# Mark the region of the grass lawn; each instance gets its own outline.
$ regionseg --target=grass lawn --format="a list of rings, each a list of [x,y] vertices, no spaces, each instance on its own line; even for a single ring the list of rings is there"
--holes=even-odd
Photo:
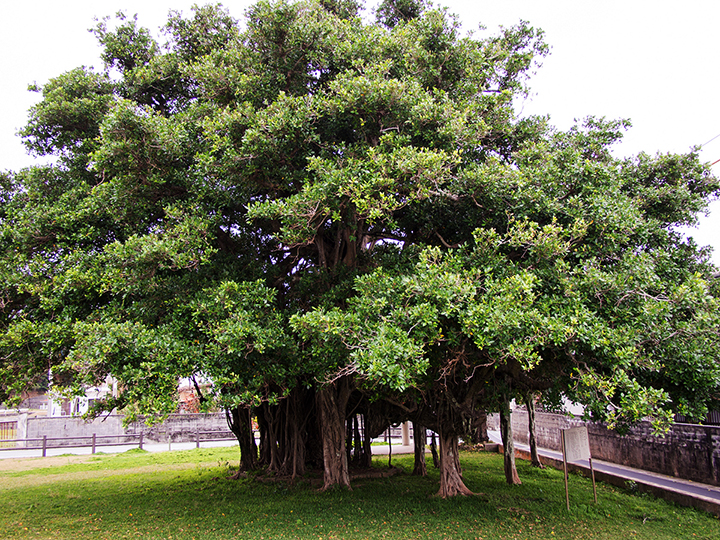
[[[251,479],[229,480],[229,464],[237,464],[237,448],[216,448],[150,454],[137,450],[115,455],[75,456],[0,461],[0,538],[95,539],[145,538],[150,539],[269,539],[282,538],[321,539],[556,539],[720,539],[720,521],[710,514],[683,508],[643,495],[636,495],[598,483],[598,506],[593,503],[591,482],[575,474],[570,478],[571,513],[566,510],[562,472],[532,469],[525,461],[517,463],[523,485],[511,487],[504,483],[501,455],[464,452],[461,460],[467,485],[479,496],[444,500],[434,497],[440,479],[430,463],[426,479],[403,474],[388,478],[355,480],[352,491],[338,490],[322,494],[309,484],[262,483]],[[393,464],[412,471],[412,456],[393,456]],[[384,468],[387,458],[375,462]]]

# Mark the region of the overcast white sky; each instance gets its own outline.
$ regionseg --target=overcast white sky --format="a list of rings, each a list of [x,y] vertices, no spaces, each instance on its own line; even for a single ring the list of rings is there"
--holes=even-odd
[[[616,154],[685,152],[693,146],[704,144],[720,134],[720,106],[718,99],[720,36],[720,3],[716,0],[688,0],[684,2],[663,0],[446,0],[437,2],[459,15],[464,29],[472,30],[483,24],[492,33],[501,25],[512,25],[523,19],[544,30],[553,51],[531,81],[533,96],[522,106],[525,114],[550,114],[552,123],[565,130],[574,122],[589,115],[632,119],[633,125]],[[122,10],[131,15],[137,12],[140,23],[154,31],[163,24],[170,8],[189,14],[193,1],[142,0],[25,0],[21,2],[2,1],[0,19],[0,169],[16,170],[33,163],[14,133],[25,123],[28,109],[39,97],[25,90],[30,82],[45,83],[48,79],[80,65],[101,67],[96,39],[86,30],[94,25],[93,20]],[[714,262],[720,266],[720,202],[714,202],[710,217],[702,218],[699,228],[690,232],[701,245],[715,246]],[[706,162],[720,161],[720,137],[705,145],[700,154]],[[227,0],[223,3],[238,20],[251,2],[244,0]],[[720,174],[720,162],[712,167],[715,174]]]

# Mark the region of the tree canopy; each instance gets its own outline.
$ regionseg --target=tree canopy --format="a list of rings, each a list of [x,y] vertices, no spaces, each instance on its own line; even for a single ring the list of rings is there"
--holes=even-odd
[[[3,174],[0,195],[0,399],[12,403],[51,371],[54,388],[73,393],[112,376],[119,382],[120,395],[96,404],[96,410],[119,408],[131,414],[165,415],[175,409],[178,378],[202,378],[213,383],[201,402],[225,408],[239,438],[246,468],[262,462],[272,470],[297,476],[309,466],[323,468],[326,487],[349,484],[347,436],[362,415],[366,439],[398,421],[412,420],[439,433],[441,444],[441,496],[465,493],[456,453],[463,422],[483,411],[503,410],[517,393],[541,391],[551,400],[564,397],[585,405],[588,417],[618,427],[650,417],[661,430],[675,411],[698,419],[720,399],[718,287],[706,252],[679,233],[720,193],[720,184],[695,153],[617,158],[610,152],[629,122],[590,118],[565,133],[553,128],[546,117],[519,118],[514,105],[527,91],[528,76],[548,51],[541,32],[523,22],[487,38],[464,34],[454,16],[423,1],[382,1],[374,24],[363,21],[357,1],[260,1],[247,10],[242,25],[220,6],[196,7],[188,17],[171,11],[161,43],[133,17],[101,20],[93,30],[102,46],[103,71],[80,67],[48,81],[21,134],[30,153],[54,158],[51,164]],[[250,415],[256,415],[262,435],[259,453],[247,435]],[[355,447],[357,460],[367,459],[367,441]]]

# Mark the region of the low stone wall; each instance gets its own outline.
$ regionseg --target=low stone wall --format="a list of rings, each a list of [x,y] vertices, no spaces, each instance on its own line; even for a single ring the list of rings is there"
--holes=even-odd
[[[115,415],[103,416],[87,422],[79,417],[64,416],[60,417],[45,417],[27,418],[24,437],[18,437],[30,439],[46,436],[50,438],[73,437],[90,437],[94,434],[98,437],[104,437],[118,435],[136,435],[143,434],[143,439],[149,442],[167,442],[169,437],[172,442],[194,441],[196,431],[227,431],[228,428],[224,413],[214,413],[210,414],[177,414],[171,415],[162,423],[148,426],[143,421],[130,424],[125,428],[122,424],[124,415]]]
[[[708,426],[688,424],[674,424],[668,434],[663,437],[653,435],[651,423],[643,422],[631,429],[624,437],[600,424],[585,422],[558,414],[536,413],[536,437],[540,447],[561,451],[560,440],[560,430],[575,427],[586,426],[588,430],[591,454],[596,459],[694,481],[720,486],[720,426]],[[526,411],[517,408],[512,414],[513,437],[515,441],[528,444],[528,416]],[[498,414],[489,418],[489,429],[499,429]]]
[[[229,431],[227,421],[224,413],[195,414],[186,413],[170,415],[163,423],[149,426],[142,422],[128,426],[127,434],[143,433],[144,438],[159,442],[167,442],[169,437],[172,442],[185,442],[195,440],[195,433],[206,431]]]

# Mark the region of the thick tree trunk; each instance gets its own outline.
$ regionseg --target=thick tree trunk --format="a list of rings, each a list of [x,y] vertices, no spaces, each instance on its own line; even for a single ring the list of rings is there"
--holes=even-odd
[[[516,468],[515,461],[515,453],[512,433],[511,418],[511,414],[508,395],[504,395],[500,408],[500,414],[501,434],[504,451],[504,470],[507,483],[512,485],[521,484]]]
[[[443,431],[442,427],[438,435],[440,442],[440,488],[438,495],[443,498],[452,497],[458,495],[471,495],[473,494],[465,485],[462,478],[459,457],[458,438],[457,434],[452,431]]]
[[[414,467],[412,475],[427,476],[427,469],[425,457],[426,433],[425,427],[416,422],[413,421],[413,432],[414,454]]]
[[[528,392],[524,395],[524,399],[527,410],[528,416],[529,442],[531,459],[531,464],[536,467],[541,468],[545,468],[540,461],[537,444],[536,435],[535,396],[533,392]]]
[[[225,409],[227,424],[236,437],[239,444],[241,456],[241,468],[247,471],[256,469],[258,465],[257,454],[257,449],[252,428],[252,424],[250,412],[250,408],[238,406],[230,410]]]
[[[348,381],[343,378],[320,389],[317,394],[317,402],[321,427],[321,434],[323,446],[323,458],[324,480],[323,491],[335,486],[342,486],[350,488],[350,481],[347,457],[345,446],[345,438],[346,434],[345,425],[346,404],[350,393]]]

